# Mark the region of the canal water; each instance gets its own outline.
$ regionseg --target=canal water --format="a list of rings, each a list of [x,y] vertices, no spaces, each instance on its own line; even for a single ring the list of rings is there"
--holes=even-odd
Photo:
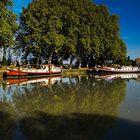
[[[1,81],[0,86],[0,140],[136,140],[140,138],[140,76],[135,74],[126,74],[124,75],[94,76],[87,76],[55,77],[35,79],[24,79],[16,80],[12,79]]]

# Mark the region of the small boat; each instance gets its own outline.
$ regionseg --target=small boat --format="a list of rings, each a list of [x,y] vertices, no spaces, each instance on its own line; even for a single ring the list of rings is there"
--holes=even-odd
[[[5,77],[7,78],[11,78],[9,77],[13,78],[16,77],[14,78],[29,77],[37,77],[46,76],[50,76],[61,75],[62,73],[62,68],[60,67],[56,67],[55,65],[51,64],[45,64],[37,66],[37,68],[35,68],[35,65],[28,65],[16,68],[7,68],[7,70],[3,75],[4,79]]]
[[[140,69],[137,67],[123,66],[118,68],[108,67],[95,67],[95,68],[94,72],[99,73],[140,73]]]

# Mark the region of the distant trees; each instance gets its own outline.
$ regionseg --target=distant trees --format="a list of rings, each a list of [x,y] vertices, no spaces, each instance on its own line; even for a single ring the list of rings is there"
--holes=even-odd
[[[110,15],[107,6],[98,6],[89,0],[34,0],[28,7],[23,9],[23,12],[20,17],[20,28],[18,32],[18,36],[16,37],[17,43],[18,41],[17,47],[23,51],[26,57],[32,55],[36,58],[36,63],[39,63],[43,58],[46,62],[59,63],[65,60],[70,59],[70,64],[75,60],[83,66],[87,65],[92,66],[96,64],[105,64],[110,61],[114,63],[124,64],[126,60],[126,45],[120,37],[119,18],[117,15]]]
[[[6,48],[11,47],[14,45],[14,40],[15,32],[17,28],[16,20],[16,16],[10,9],[10,8],[12,5],[12,0],[1,0],[0,3],[0,49],[4,50],[3,51],[2,59],[3,63],[6,61]]]

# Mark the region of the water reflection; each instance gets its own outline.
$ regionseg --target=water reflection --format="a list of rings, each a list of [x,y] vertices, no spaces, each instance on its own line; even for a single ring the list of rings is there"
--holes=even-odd
[[[19,95],[23,95],[23,97],[25,93],[26,95],[26,92],[33,92],[34,88],[36,87],[36,88],[38,92],[43,92],[38,90],[40,90],[40,87],[50,87],[54,84],[60,80],[61,80],[61,77],[48,77],[50,78],[45,78],[29,79],[7,79],[4,84],[1,84],[0,93],[0,99],[3,103],[3,101],[10,102],[14,101],[13,100],[13,96],[14,98],[15,94]]]
[[[19,86],[24,85],[28,86],[30,84],[36,83],[42,85],[40,86],[45,86],[52,85],[57,81],[59,81],[61,77],[59,76],[57,77],[49,77],[41,78],[27,79],[8,79],[6,80],[6,84],[7,86],[14,85],[18,85]]]
[[[103,75],[96,75],[95,78],[100,79],[114,79],[118,78],[125,79],[135,79],[140,78],[140,74],[132,73],[126,74],[128,73],[124,74],[117,74]]]
[[[57,139],[68,140],[80,140],[99,139],[103,138],[106,133],[107,132],[116,125],[118,113],[118,107],[123,100],[125,96],[126,90],[126,81],[122,79],[118,78],[111,81],[101,80],[99,81],[92,77],[84,77],[81,76],[77,77],[56,77],[37,79],[30,80],[24,79],[17,81],[5,81],[5,83],[1,85],[0,92],[1,99],[0,106],[0,139],[8,139],[6,140],[15,139],[40,140],[52,139],[51,140]]]

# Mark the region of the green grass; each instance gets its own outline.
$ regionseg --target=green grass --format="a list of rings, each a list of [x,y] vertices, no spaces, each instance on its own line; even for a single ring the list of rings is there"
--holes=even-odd
[[[83,75],[87,74],[87,69],[86,68],[82,68],[80,69],[63,69],[63,75]]]

